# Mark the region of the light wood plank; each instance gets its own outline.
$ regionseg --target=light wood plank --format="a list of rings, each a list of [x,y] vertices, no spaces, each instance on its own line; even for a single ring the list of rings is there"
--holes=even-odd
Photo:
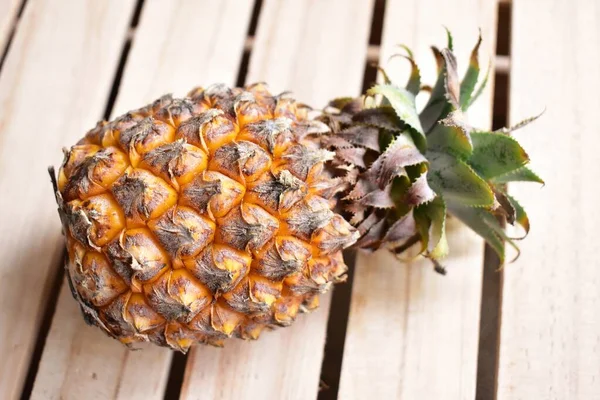
[[[361,0],[340,0],[304,1],[265,1],[261,15],[247,82],[266,81],[274,92],[292,90],[298,100],[320,107],[334,97],[359,94],[363,75],[373,2]],[[300,316],[292,327],[265,333],[258,341],[249,343],[229,342],[224,349],[194,348],[189,359],[181,399],[188,399],[305,399],[316,398],[318,389],[330,300],[330,295],[321,298],[321,308],[310,316]]]
[[[45,305],[46,297],[62,252],[62,241],[56,207],[46,171],[47,166],[61,162],[61,147],[76,140],[87,127],[92,126],[102,112],[110,86],[134,3],[134,1],[66,1],[32,0],[28,3],[0,78],[0,194],[0,256],[2,260],[0,274],[0,398],[11,399],[19,396]]]
[[[159,0],[146,3],[128,60],[116,104],[114,116],[145,104],[168,92],[183,95],[194,86],[219,81],[233,84],[236,77],[252,9],[251,2],[232,0],[227,1]],[[59,308],[54,318],[32,398],[80,399],[84,398],[153,399],[163,398],[172,353],[168,350],[151,346],[144,346],[142,351],[133,352],[103,334],[99,329],[86,326],[68,290],[64,289],[61,294]],[[57,364],[59,358],[67,361]]]
[[[4,50],[9,38],[13,25],[16,21],[16,17],[20,6],[23,0],[0,0],[0,56]]]
[[[468,399],[475,398],[475,389],[483,258],[483,241],[454,220],[449,223],[448,238],[452,254],[443,262],[449,271],[446,277],[436,274],[428,260],[402,264],[384,250],[372,255],[360,254],[357,259],[348,329],[345,344],[339,397],[345,399],[384,398],[405,399],[423,398]],[[386,3],[381,63],[397,81],[404,83],[408,76],[408,63],[399,57],[388,62],[390,56],[398,52],[396,44],[403,43],[412,48],[425,81],[432,84],[435,80],[435,63],[429,49],[430,44],[445,46],[445,34],[441,25],[446,25],[452,31],[460,70],[464,71],[467,66],[470,52],[477,39],[478,27],[482,27],[484,40],[481,59],[484,66],[495,48],[496,22],[496,5],[494,1],[482,0],[439,1],[435,0],[391,0]],[[469,113],[472,124],[488,128],[491,121],[491,84],[476,106]]]
[[[598,202],[600,195],[598,155],[600,124],[597,114],[600,107],[600,100],[597,94],[600,89],[600,4],[595,0],[513,0],[513,15],[510,112],[512,122],[537,113],[545,106],[548,110],[541,119],[525,129],[514,134],[528,151],[533,160],[533,168],[548,182],[544,187],[516,184],[510,186],[511,193],[525,205],[532,223],[531,235],[520,244],[522,253],[517,263],[505,265],[504,274],[498,399],[596,399],[600,393],[600,265],[598,257],[597,227],[600,222]]]

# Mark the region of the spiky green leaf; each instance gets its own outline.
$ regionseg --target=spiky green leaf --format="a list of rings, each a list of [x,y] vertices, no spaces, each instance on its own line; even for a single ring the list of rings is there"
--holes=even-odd
[[[524,209],[521,205],[513,196],[507,195],[507,196],[510,201],[516,212],[516,216],[515,221],[517,223],[525,230],[526,234],[528,234],[530,229],[530,223],[527,214]]]
[[[449,126],[441,124],[437,124],[428,136],[428,146],[429,150],[452,153],[459,157],[466,159],[471,155],[473,149],[470,138],[464,130],[456,126]]]
[[[495,220],[495,218],[489,211],[478,208],[473,208],[461,206],[457,204],[453,204],[448,207],[451,214],[455,216],[485,240],[496,252],[502,261],[504,261],[505,255],[505,249],[503,239],[494,227],[490,226],[490,222],[485,220],[490,216]]]
[[[392,85],[382,84],[384,85],[376,85],[368,91],[368,95],[373,95],[380,94],[388,100],[400,119],[416,131],[420,135],[424,138],[424,132],[420,122],[415,103],[415,95],[408,90]]]
[[[525,166],[512,171],[492,178],[491,182],[498,184],[504,183],[515,182],[536,182],[541,184],[545,183],[538,175],[527,167]]]
[[[453,201],[463,205],[477,207],[491,207],[494,203],[494,196],[492,191],[488,184],[480,177],[463,161],[449,154],[433,151],[427,152],[427,158],[430,162],[429,179],[430,184],[436,191],[440,190],[445,199]]]
[[[486,71],[486,73],[483,80],[477,89],[476,89],[474,94],[472,95],[468,104],[463,107],[463,111],[467,111],[471,106],[472,104],[476,102],[479,97],[481,96],[487,85],[491,71],[491,62],[490,62]]]
[[[465,74],[461,83],[460,90],[460,105],[463,110],[469,106],[472,95],[479,77],[480,72],[480,68],[478,56],[479,48],[481,44],[482,40],[481,32],[480,32],[478,41],[473,50],[472,51],[469,66]]]
[[[490,179],[516,170],[522,167],[529,162],[529,158],[527,154],[517,141],[509,136],[495,133],[483,132],[472,132],[471,137],[473,144],[473,153],[469,159],[469,163],[480,175],[486,179]]]
[[[448,245],[445,232],[446,216],[446,205],[442,197],[438,196],[432,201],[415,208],[414,215],[417,227],[422,237],[424,249],[426,249],[429,256],[434,259],[439,259],[445,257],[448,252]]]
[[[412,93],[416,96],[419,92],[421,88],[421,77],[419,68],[414,59],[412,52],[408,47],[404,45],[399,46],[407,52],[407,56],[400,55],[405,58],[410,62],[411,66],[411,73],[408,81],[406,85],[407,90]]]

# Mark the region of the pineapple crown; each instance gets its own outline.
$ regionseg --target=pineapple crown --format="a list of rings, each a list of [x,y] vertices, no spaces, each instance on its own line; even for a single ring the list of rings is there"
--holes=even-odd
[[[472,127],[467,121],[465,113],[482,93],[488,81],[489,69],[478,85],[481,73],[478,54],[482,35],[471,53],[469,66],[461,81],[458,75],[452,37],[449,31],[447,47],[441,50],[432,46],[437,65],[438,77],[433,87],[423,86],[419,69],[409,48],[401,45],[406,54],[401,55],[411,63],[411,75],[404,88],[391,81],[382,68],[383,83],[374,85],[362,98],[341,98],[332,101],[319,119],[330,127],[330,133],[320,136],[323,145],[336,152],[332,164],[341,183],[342,206],[361,236],[354,246],[374,250],[386,245],[397,255],[420,242],[420,253],[433,261],[436,271],[445,272],[439,261],[449,253],[445,230],[448,214],[453,215],[486,240],[503,261],[506,243],[518,250],[514,238],[509,237],[503,228],[503,220],[521,226],[527,235],[530,225],[525,209],[507,192],[506,183],[518,181],[544,183],[528,166],[529,157],[519,143],[509,134],[537,119],[540,115],[523,121],[512,127],[493,131]],[[430,92],[429,100],[421,111],[417,110],[415,98],[422,91]]]

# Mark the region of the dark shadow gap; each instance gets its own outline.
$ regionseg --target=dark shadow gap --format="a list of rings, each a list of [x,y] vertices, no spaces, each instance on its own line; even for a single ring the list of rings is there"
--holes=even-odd
[[[246,82],[246,79],[249,67],[250,58],[252,50],[252,47],[244,49],[237,76],[235,85],[238,87],[242,87],[246,84],[251,82]],[[250,22],[247,34],[247,39],[253,39],[256,33],[258,23],[259,19],[260,13],[262,9],[263,0],[255,0]]]
[[[50,286],[40,328],[38,332],[33,352],[30,360],[28,373],[21,394],[21,399],[29,399],[31,395],[39,367],[45,344],[55,312],[62,282],[64,277],[64,259],[67,253],[64,253],[57,271]],[[118,90],[129,51],[131,47],[131,36],[126,39],[122,50],[119,63],[112,83],[111,90],[103,116],[107,120],[110,116]],[[132,29],[137,25],[144,2],[144,0],[138,0],[135,7],[129,27]],[[20,16],[24,8],[19,11]]]
[[[165,400],[179,399],[184,379],[185,374],[185,370],[188,358],[188,354],[183,354],[179,352],[174,352],[171,363],[166,387],[164,395]]]
[[[135,29],[138,25],[145,0],[137,0],[137,2],[129,26],[129,31],[125,40],[121,54],[113,80],[107,103],[103,115],[103,119],[108,120],[110,119],[119,90],[125,67],[130,52],[135,31]]]
[[[33,351],[30,358],[29,367],[24,383],[21,394],[21,399],[29,399],[31,395],[41,360],[45,344],[52,322],[61,289],[61,285],[64,277],[64,269],[61,264],[50,286],[45,307],[43,307],[43,316],[37,336]],[[60,262],[64,265],[66,254],[64,250]]]
[[[502,281],[503,277],[502,266],[499,258],[491,247],[486,245],[485,251],[480,314],[480,324],[476,384],[476,400],[495,400],[497,395],[499,352],[502,298]],[[492,129],[498,129],[508,125],[509,95],[509,71],[496,73],[493,100],[493,114]],[[497,55],[510,55],[510,37],[511,3],[500,3],[498,6]]]
[[[6,60],[14,38],[21,17],[24,11],[27,1],[28,0],[22,0],[20,7],[13,20],[11,26],[10,31],[8,35],[4,49],[2,51],[0,58],[0,71],[1,73],[5,60]]]
[[[344,350],[351,300],[355,265],[356,253],[348,251],[343,255],[348,266],[348,278],[346,283],[336,285],[333,291],[327,328],[327,333],[321,370],[318,400],[333,400],[338,398],[339,388]],[[368,45],[377,46],[381,44],[386,0],[375,0],[373,11],[371,28]],[[367,54],[365,54],[365,66],[362,89],[363,93],[376,82],[378,72],[376,66],[367,59]]]
[[[335,285],[333,291],[327,328],[327,333],[324,351],[324,357],[321,368],[320,385],[318,396],[318,400],[328,400],[337,399],[341,374],[341,370],[348,320],[354,275],[356,253],[348,251],[344,255],[345,262],[348,266],[348,277],[345,283]]]

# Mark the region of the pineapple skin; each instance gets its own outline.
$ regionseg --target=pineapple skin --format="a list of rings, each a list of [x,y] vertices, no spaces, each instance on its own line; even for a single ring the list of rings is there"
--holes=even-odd
[[[334,212],[335,194],[344,189],[323,165],[334,156],[304,136],[324,127],[308,117],[308,109],[285,95],[273,96],[262,83],[242,88],[230,88],[223,85],[194,89],[182,100],[166,95],[147,106],[108,122],[102,121],[64,155],[55,190],[67,246],[66,272],[71,289],[80,306],[86,320],[127,345],[147,341],[184,352],[196,342],[220,346],[228,338],[257,339],[263,329],[291,325],[297,314],[318,307],[318,294],[328,291],[333,283],[345,280],[347,269],[340,250],[353,244],[360,234],[340,215]]]

